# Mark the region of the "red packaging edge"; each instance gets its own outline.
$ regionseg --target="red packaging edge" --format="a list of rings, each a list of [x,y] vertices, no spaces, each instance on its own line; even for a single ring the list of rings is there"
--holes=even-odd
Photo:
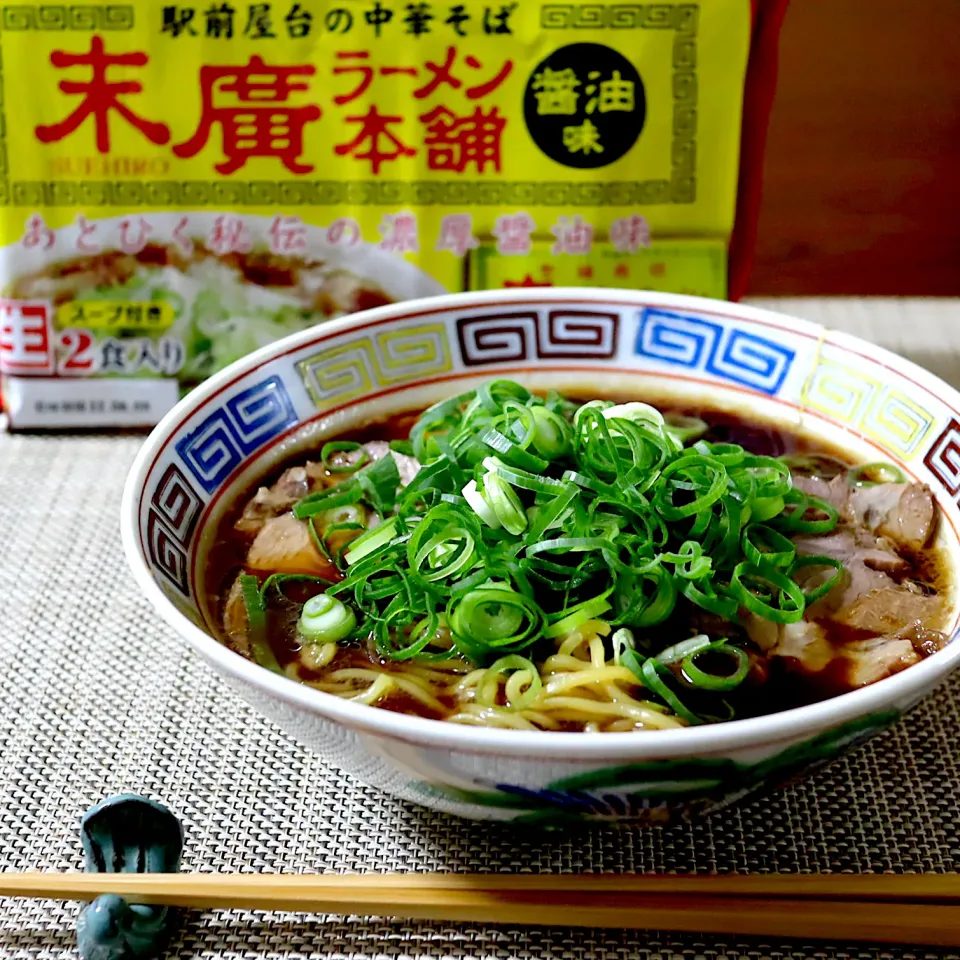
[[[777,84],[779,36],[789,0],[753,0],[754,23],[744,87],[743,118],[741,128],[741,147],[735,221],[729,244],[728,300],[737,301],[745,294],[754,261],[759,212],[762,196],[762,176],[769,120]]]

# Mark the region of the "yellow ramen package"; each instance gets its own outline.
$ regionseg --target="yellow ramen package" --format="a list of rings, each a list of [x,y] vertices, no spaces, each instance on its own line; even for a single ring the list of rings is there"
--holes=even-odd
[[[183,392],[238,358],[275,339],[345,313],[443,292],[518,286],[616,286],[737,297],[749,268],[764,134],[775,74],[776,37],[786,0],[705,0],[673,3],[405,2],[401,0],[278,0],[263,2],[3,3],[0,7],[3,100],[0,119],[0,378],[11,427],[19,429],[144,426],[157,422]]]

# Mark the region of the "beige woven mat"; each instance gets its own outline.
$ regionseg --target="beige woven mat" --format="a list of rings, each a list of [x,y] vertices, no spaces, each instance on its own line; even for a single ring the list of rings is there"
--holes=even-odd
[[[119,542],[117,515],[123,480],[140,441],[126,438],[49,438],[0,436],[0,862],[3,869],[79,869],[78,818],[87,806],[112,792],[135,791],[157,797],[182,818],[186,831],[185,870],[307,871],[468,870],[503,871],[954,871],[960,854],[960,740],[960,683],[952,684],[885,736],[799,785],[698,825],[663,829],[594,829],[566,836],[456,821],[402,804],[361,786],[298,747],[242,704],[152,615],[127,573]],[[281,915],[212,913],[187,917],[169,956],[573,960],[795,958],[948,956],[934,952],[674,935],[354,921]],[[792,301],[785,308],[899,348],[960,385],[960,303]],[[75,906],[0,899],[0,958],[73,957]]]

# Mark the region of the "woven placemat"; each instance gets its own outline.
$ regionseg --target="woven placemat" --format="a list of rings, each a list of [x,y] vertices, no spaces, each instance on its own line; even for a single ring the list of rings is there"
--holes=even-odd
[[[895,729],[802,783],[697,825],[662,828],[590,828],[571,834],[539,834],[506,826],[458,821],[406,805],[364,787],[305,751],[237,699],[151,612],[128,573],[119,542],[118,515],[123,480],[140,442],[134,438],[47,438],[3,435],[0,442],[0,861],[6,870],[81,868],[78,820],[85,808],[107,795],[130,790],[156,797],[180,816],[186,829],[185,871],[700,871],[863,872],[954,871],[960,854],[960,821],[955,812],[960,789],[960,683],[950,683]],[[643,958],[889,957],[953,956],[942,952],[660,934],[348,920],[289,915],[215,912],[189,915],[168,955],[186,957],[363,957],[563,960]],[[76,906],[0,899],[0,957],[73,957]],[[879,305],[855,331],[883,342],[907,329],[912,346],[938,343],[941,375],[950,320],[956,327],[952,380],[960,380],[960,304]],[[816,317],[815,304],[791,301],[790,310]],[[876,326],[886,310],[893,326]]]

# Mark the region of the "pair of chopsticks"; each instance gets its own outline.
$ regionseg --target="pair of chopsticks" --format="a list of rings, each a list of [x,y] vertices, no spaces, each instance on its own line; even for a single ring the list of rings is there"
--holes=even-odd
[[[678,932],[946,946],[960,946],[960,875],[618,875],[372,874],[368,875],[0,873],[0,896],[78,900],[91,900],[103,893],[117,894],[131,902],[201,909],[248,909],[516,925],[668,930]]]

